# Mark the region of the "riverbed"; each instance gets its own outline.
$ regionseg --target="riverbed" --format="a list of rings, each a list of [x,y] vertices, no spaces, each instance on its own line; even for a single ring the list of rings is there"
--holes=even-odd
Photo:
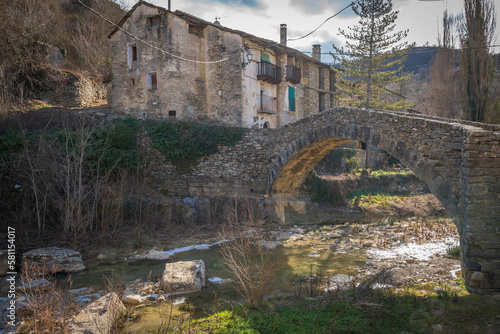
[[[289,296],[294,293],[291,283],[296,277],[317,277],[324,285],[339,274],[359,280],[375,273],[388,264],[395,268],[388,282],[396,285],[414,282],[431,281],[453,282],[459,270],[459,260],[443,257],[449,250],[458,246],[458,232],[450,219],[438,218],[429,219],[409,218],[397,221],[381,221],[368,224],[347,223],[338,225],[308,225],[288,227],[276,226],[269,234],[268,244],[276,248],[276,258],[279,262],[275,283],[268,297]],[[64,290],[84,288],[90,288],[90,294],[74,298],[81,308],[110,290],[121,292],[127,283],[139,279],[153,283],[158,282],[167,262],[194,260],[204,260],[206,268],[206,277],[225,279],[233,277],[221,261],[220,242],[207,242],[198,244],[184,245],[171,249],[154,248],[112,263],[104,259],[100,263],[89,265],[86,270],[70,275],[59,275],[52,281]],[[206,315],[219,303],[244,303],[242,297],[237,294],[232,283],[213,284],[209,278],[206,287],[197,293],[169,296],[162,302],[156,297],[141,305],[135,306],[129,305],[129,319],[126,323],[126,333],[155,333],[160,328],[178,323],[189,313],[197,317]],[[164,260],[147,260],[148,254],[165,255]]]

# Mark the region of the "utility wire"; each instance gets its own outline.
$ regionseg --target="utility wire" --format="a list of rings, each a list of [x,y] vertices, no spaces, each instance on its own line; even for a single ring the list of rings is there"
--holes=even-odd
[[[200,64],[214,64],[221,63],[230,59],[227,57],[220,60],[214,61],[201,61],[193,60],[182,57],[175,55],[157,47],[142,39],[136,36],[125,30],[102,15],[98,12],[83,3],[79,0],[78,1],[80,4],[92,12],[97,15],[102,19],[114,26],[120,30],[124,33],[130,36],[136,40],[148,46],[165,54],[174,58],[188,62]]]
[[[329,20],[335,17],[341,13],[345,10],[354,5],[354,1],[347,6],[335,14],[329,17],[315,29],[307,34],[303,36],[289,39],[286,40],[289,41],[294,41],[302,39],[314,33],[315,32]]]

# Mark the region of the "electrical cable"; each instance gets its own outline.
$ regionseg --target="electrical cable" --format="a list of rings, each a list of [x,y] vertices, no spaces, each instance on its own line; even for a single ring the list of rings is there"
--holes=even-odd
[[[315,29],[307,34],[303,36],[289,39],[286,40],[289,41],[294,41],[302,39],[314,33],[315,32],[329,20],[335,17],[341,13],[345,10],[354,5],[354,1],[347,6],[335,14],[329,17]]]
[[[180,60],[193,63],[202,64],[214,64],[221,63],[230,59],[228,57],[215,61],[201,61],[193,60],[181,57],[168,52],[153,45],[147,42],[125,30],[102,15],[90,7],[86,5],[79,0],[78,1],[80,4],[97,15],[102,19],[114,26],[120,30],[124,33],[130,36],[136,40],[146,45],[167,55]]]

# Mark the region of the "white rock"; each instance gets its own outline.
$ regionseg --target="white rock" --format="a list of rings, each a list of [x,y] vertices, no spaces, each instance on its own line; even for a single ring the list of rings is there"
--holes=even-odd
[[[69,249],[50,247],[45,248],[35,249],[23,254],[22,266],[29,272],[48,273],[52,274],[60,272],[69,273],[79,271],[85,269],[80,252]]]
[[[147,259],[150,260],[168,260],[171,256],[169,253],[161,251],[152,251],[144,257]]]
[[[131,292],[133,291],[128,291],[122,296],[121,300],[126,303],[136,305],[144,303],[146,301],[146,297],[138,295],[138,294]]]
[[[120,300],[116,293],[110,293],[88,305],[71,320],[67,328],[69,334],[108,334],[119,317],[126,309]]]
[[[195,292],[201,290],[201,288],[205,286],[205,265],[203,260],[196,260],[192,261],[183,261],[171,263],[167,263],[161,279],[161,286],[164,291],[169,292]]]
[[[294,233],[290,232],[279,232],[274,235],[274,236],[276,240],[280,241],[284,240],[288,240],[289,238],[293,236]]]

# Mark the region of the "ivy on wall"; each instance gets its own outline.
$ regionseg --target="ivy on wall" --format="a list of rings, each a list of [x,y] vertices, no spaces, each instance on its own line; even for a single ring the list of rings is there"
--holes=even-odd
[[[195,162],[198,158],[218,152],[218,146],[225,146],[234,145],[241,140],[243,133],[242,129],[209,125],[200,123],[186,122],[173,122],[165,121],[161,122],[148,120],[145,127],[152,140],[152,146],[163,154],[168,161],[175,162]]]
[[[97,168],[100,173],[111,174],[124,170],[135,171],[142,161],[137,149],[137,138],[139,133],[145,131],[145,135],[150,135],[153,148],[157,149],[165,156],[166,160],[174,163],[183,162],[195,162],[198,158],[218,152],[218,146],[235,145],[242,137],[244,133],[242,129],[217,126],[191,122],[178,122],[149,120],[141,121],[135,118],[129,117],[114,120],[112,124],[101,126],[76,130],[64,129],[52,129],[44,131],[29,131],[22,129],[10,129],[6,131],[0,132],[0,164],[10,161],[28,147],[35,145],[42,139],[59,146],[61,150],[73,156],[83,147],[86,164],[91,169]]]

